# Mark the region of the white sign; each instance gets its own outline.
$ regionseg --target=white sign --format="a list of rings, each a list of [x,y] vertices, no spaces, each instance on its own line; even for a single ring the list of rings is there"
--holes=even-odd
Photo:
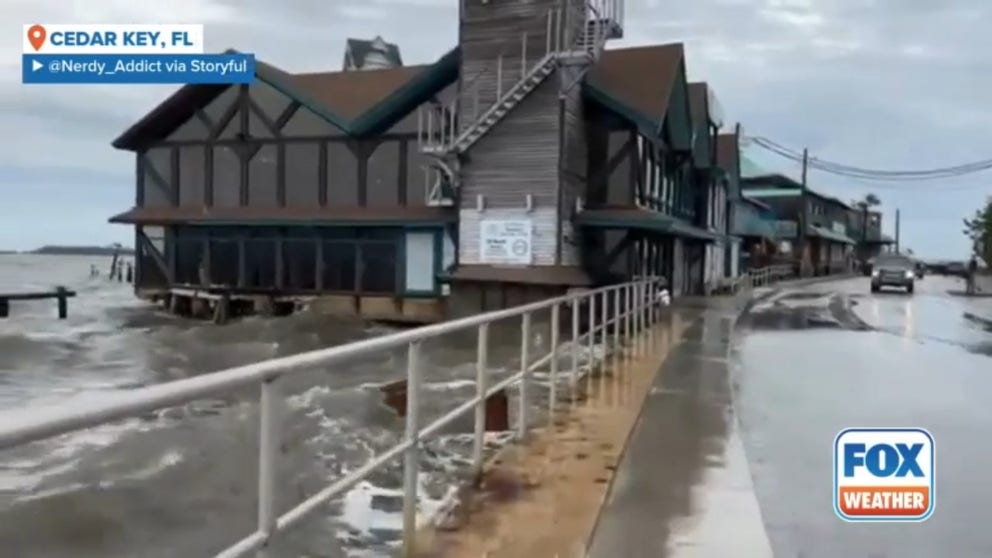
[[[480,224],[480,259],[481,263],[498,264],[532,264],[532,230],[533,226],[531,220],[482,220]]]
[[[832,231],[842,235],[846,235],[846,224],[839,222],[836,221],[832,222]]]

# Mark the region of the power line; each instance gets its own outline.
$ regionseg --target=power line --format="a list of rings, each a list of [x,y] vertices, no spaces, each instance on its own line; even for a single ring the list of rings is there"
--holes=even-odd
[[[845,177],[876,181],[901,182],[928,181],[938,179],[951,178],[981,172],[992,169],[992,159],[985,160],[947,167],[922,170],[891,170],[871,169],[838,163],[810,156],[807,161],[808,167],[825,172]],[[748,140],[755,145],[791,161],[802,164],[803,154],[766,138],[758,136],[749,136]]]

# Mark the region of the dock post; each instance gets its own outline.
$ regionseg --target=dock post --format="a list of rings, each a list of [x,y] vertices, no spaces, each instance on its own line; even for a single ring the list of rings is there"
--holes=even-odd
[[[58,318],[62,320],[67,319],[67,290],[64,286],[60,286],[56,288],[57,299],[58,301]]]
[[[5,318],[9,316],[9,301],[3,297],[0,301],[0,318]]]

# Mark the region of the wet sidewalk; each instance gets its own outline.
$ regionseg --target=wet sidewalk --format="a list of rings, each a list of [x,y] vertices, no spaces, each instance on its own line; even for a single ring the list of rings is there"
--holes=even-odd
[[[773,556],[754,491],[733,407],[728,352],[738,305],[731,299],[711,299],[688,306],[704,305],[700,320],[685,332],[684,341],[676,346],[656,377],[629,440],[595,528],[587,554],[588,558],[662,558],[724,558],[729,556],[768,557]]]

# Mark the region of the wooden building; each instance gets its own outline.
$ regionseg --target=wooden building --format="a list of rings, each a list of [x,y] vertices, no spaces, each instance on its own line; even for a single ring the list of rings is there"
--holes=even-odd
[[[855,256],[858,262],[862,264],[888,250],[895,244],[895,240],[889,236],[882,233],[882,212],[870,210],[866,207],[853,207],[848,214],[848,226],[849,236],[856,241]]]
[[[510,305],[571,289],[624,280],[642,274],[662,274],[670,280],[674,294],[703,292],[705,245],[725,237],[720,220],[709,216],[716,204],[711,183],[699,180],[684,54],[680,43],[604,51],[606,41],[622,36],[623,0],[534,0],[527,2],[462,1],[458,46],[432,65],[295,75],[259,62],[256,83],[250,86],[184,86],[118,138],[113,146],[136,152],[136,207],[111,219],[136,226],[139,294],[159,297],[180,288],[213,289],[249,296],[317,297],[342,312],[382,318],[426,321]],[[713,162],[712,147],[700,161]]]
[[[432,65],[367,71],[290,74],[264,63],[257,64],[257,81],[252,85],[186,85],[118,137],[112,145],[136,153],[136,206],[110,221],[136,225],[137,293],[150,297],[168,296],[175,288],[223,289],[237,293],[291,297],[339,294],[341,310],[379,317],[429,322],[442,316],[440,273],[453,259],[456,216],[449,208],[433,206],[428,202],[429,160],[417,150],[416,108],[453,94],[458,75],[458,53],[453,51]]]
[[[778,237],[791,243],[791,253],[805,261],[810,273],[820,275],[839,272],[852,268],[853,248],[857,243],[848,235],[847,226],[851,208],[839,199],[819,193],[808,188],[804,190],[801,184],[782,174],[767,174],[742,179],[743,195],[765,203],[776,213]],[[805,244],[802,236],[798,234],[800,224],[803,220],[803,210],[804,204],[806,224]]]
[[[690,106],[693,124],[693,170],[697,192],[699,225],[716,236],[714,242],[706,245],[704,250],[703,269],[704,292],[708,292],[720,286],[733,270],[730,257],[739,241],[728,234],[729,196],[732,171],[719,163],[719,132],[723,124],[723,112],[712,88],[705,82],[689,83]]]

